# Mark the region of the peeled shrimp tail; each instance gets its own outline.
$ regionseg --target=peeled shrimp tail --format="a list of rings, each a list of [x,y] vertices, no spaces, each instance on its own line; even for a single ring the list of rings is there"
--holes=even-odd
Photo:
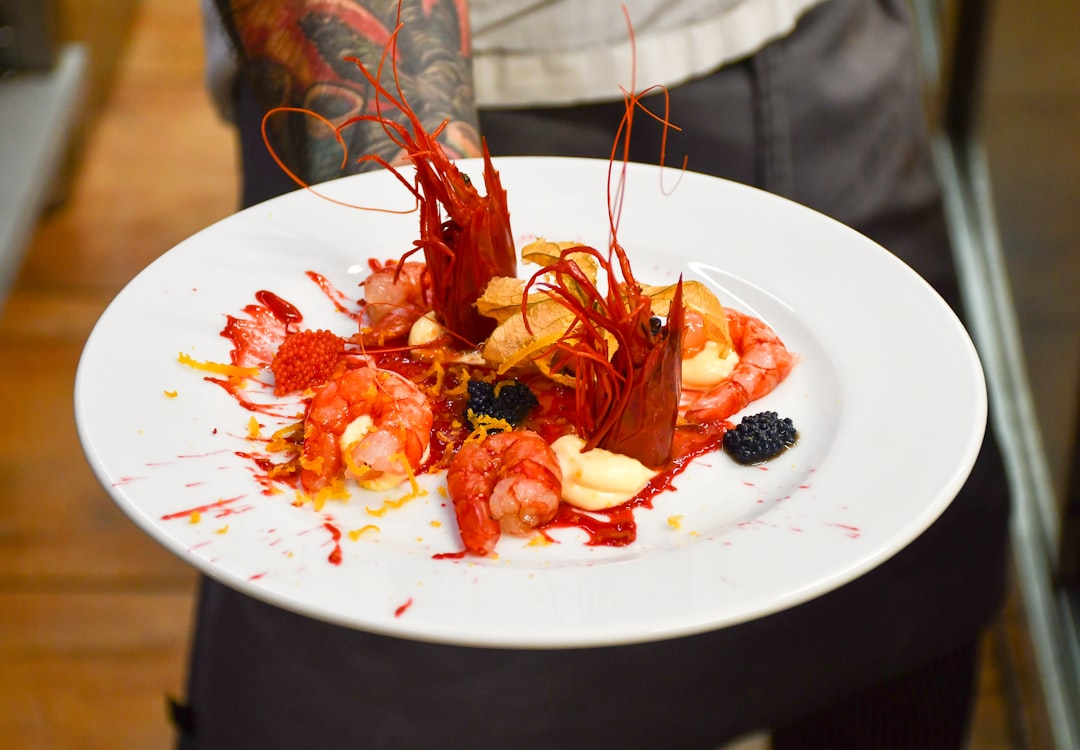
[[[561,494],[561,468],[554,453],[543,439],[531,432],[516,433],[525,437],[516,438],[505,447],[501,459],[504,474],[495,484],[489,502],[493,517],[499,521],[501,530],[512,535],[527,535],[532,529],[554,517]]]
[[[521,536],[555,517],[561,497],[562,474],[557,458],[548,444],[536,433],[529,431],[515,431],[490,435],[481,441],[466,443],[453,457],[447,475],[447,487],[454,506],[462,540],[468,552],[481,556],[490,555],[503,532]]]
[[[385,489],[402,483],[418,470],[427,452],[434,413],[426,398],[413,383],[397,373],[365,365],[349,371],[324,385],[311,401],[305,416],[303,453],[301,459],[301,483],[306,492],[313,493],[331,485],[348,471],[362,486],[372,489]]]
[[[797,360],[771,328],[759,319],[729,309],[725,310],[734,348],[739,356],[739,360],[728,379],[711,389],[700,394],[684,393],[685,419],[698,423],[726,419],[772,391],[789,375]]]
[[[432,308],[432,285],[429,269],[422,263],[415,262],[395,263],[373,264],[373,271],[361,284],[364,291],[364,308],[366,324],[361,326],[358,337],[362,343],[380,345],[388,341],[406,336],[416,321]]]

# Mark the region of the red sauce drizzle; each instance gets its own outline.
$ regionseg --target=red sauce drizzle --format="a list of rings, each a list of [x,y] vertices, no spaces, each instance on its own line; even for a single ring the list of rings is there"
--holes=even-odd
[[[247,383],[242,381],[235,381],[208,376],[203,379],[220,387],[224,390],[243,408],[251,412],[279,418],[287,418],[294,415],[291,413],[283,413],[280,405],[272,402],[262,403],[253,400],[245,396]]]
[[[457,552],[437,553],[432,555],[432,559],[463,559],[467,554],[467,550],[462,550]]]
[[[304,319],[298,309],[292,304],[273,293],[266,290],[261,290],[255,293],[256,299],[263,305],[279,320],[287,326],[298,324]]]
[[[268,308],[260,305],[250,304],[243,308],[248,320],[229,315],[225,327],[219,334],[232,342],[234,347],[231,353],[231,363],[239,367],[264,367],[269,365],[286,333],[286,325]]]
[[[243,495],[232,497],[233,498],[222,499],[212,503],[183,510],[161,516],[161,520],[172,520],[184,517],[191,517],[197,513],[201,514],[213,510],[218,510],[214,517],[219,518],[247,511],[251,507],[234,508],[226,507],[241,499]]]
[[[332,303],[337,311],[347,316],[351,319],[359,323],[363,315],[362,310],[356,309],[351,309],[348,305],[354,301],[338,289],[322,275],[314,271],[309,270],[305,273],[311,280],[315,282]]]
[[[295,487],[297,483],[297,477],[295,471],[291,474],[279,472],[275,477],[271,474],[276,470],[280,470],[282,464],[264,455],[256,454],[236,450],[235,455],[250,461],[254,466],[253,474],[256,480],[263,488],[262,494],[267,495],[275,494],[277,487],[282,484]]]
[[[545,532],[550,529],[571,527],[583,530],[588,535],[589,541],[585,543],[590,546],[599,546],[622,547],[631,544],[636,538],[636,524],[632,511],[637,503],[636,498],[627,503],[602,511],[586,512],[561,502],[556,518],[539,529],[547,539],[552,540]],[[605,516],[606,520],[597,516]]]
[[[342,561],[342,550],[340,545],[341,533],[337,527],[327,521],[323,526],[330,532],[333,544],[333,548],[328,557],[328,561],[332,564],[336,565],[340,565]]]
[[[718,450],[727,427],[723,425],[678,427],[674,447],[676,454],[671,463],[665,470],[654,476],[640,492],[624,504],[600,511],[583,511],[564,503],[560,504],[559,511],[553,520],[539,529],[550,542],[551,537],[545,533],[548,529],[572,527],[582,529],[590,537],[586,545],[618,547],[628,546],[636,540],[637,530],[633,510],[640,507],[651,508],[653,498],[662,492],[675,491],[673,480],[689,466],[695,457]]]

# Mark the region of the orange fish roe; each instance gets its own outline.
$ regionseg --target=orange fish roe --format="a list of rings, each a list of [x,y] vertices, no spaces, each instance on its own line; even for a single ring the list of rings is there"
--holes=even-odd
[[[333,374],[344,348],[344,339],[326,330],[307,330],[288,334],[275,355],[270,367],[275,379],[275,395],[279,396],[319,385],[328,380]]]

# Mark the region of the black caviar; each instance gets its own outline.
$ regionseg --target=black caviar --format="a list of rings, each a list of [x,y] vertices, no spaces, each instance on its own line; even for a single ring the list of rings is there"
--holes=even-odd
[[[465,417],[474,429],[482,425],[490,428],[493,422],[505,422],[514,428],[525,420],[531,410],[538,405],[538,400],[528,386],[518,381],[503,381],[496,384],[480,380],[468,382],[469,399],[465,409]]]
[[[723,441],[724,450],[736,461],[741,464],[755,464],[774,458],[797,441],[797,432],[790,418],[780,418],[776,412],[768,411],[744,417],[738,425],[725,433]]]

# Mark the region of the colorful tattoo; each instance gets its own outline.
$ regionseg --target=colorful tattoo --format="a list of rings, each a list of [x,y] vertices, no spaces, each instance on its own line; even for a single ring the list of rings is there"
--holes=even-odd
[[[384,100],[376,101],[372,88],[346,56],[361,59],[374,72],[385,58],[381,79],[389,92],[400,90],[429,132],[448,120],[440,140],[452,156],[477,156],[480,152],[472,78],[466,0],[399,0],[377,0],[216,0],[239,56],[241,69],[267,111],[275,107],[300,107],[317,113],[337,124],[357,114],[377,114],[405,122]],[[269,119],[271,142],[279,156],[306,181],[314,183],[342,175],[342,149],[330,131],[313,117],[281,112]],[[378,122],[359,122],[341,131],[351,157],[374,153],[391,162],[399,152]],[[375,163],[350,158],[343,173],[372,168]],[[395,58],[391,64],[387,46],[399,22]]]

